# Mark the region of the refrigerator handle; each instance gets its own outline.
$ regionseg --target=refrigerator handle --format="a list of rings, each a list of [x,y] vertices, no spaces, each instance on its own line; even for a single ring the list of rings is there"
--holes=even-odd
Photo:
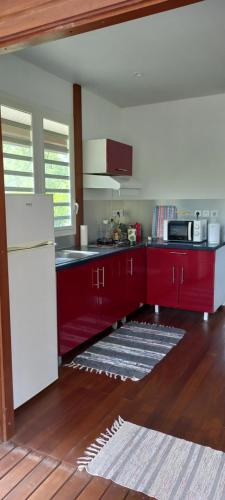
[[[7,248],[7,252],[9,253],[17,251],[31,250],[32,249],[48,246],[55,246],[55,242],[53,241],[42,241],[38,242],[29,244],[14,246],[9,247]]]

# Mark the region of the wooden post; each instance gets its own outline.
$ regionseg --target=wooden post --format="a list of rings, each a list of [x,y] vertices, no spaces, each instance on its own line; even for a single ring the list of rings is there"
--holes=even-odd
[[[82,93],[80,85],[74,84],[73,87],[73,105],[74,127],[74,138],[75,172],[75,193],[76,203],[78,203],[79,207],[78,213],[76,217],[76,231],[75,244],[80,247],[80,225],[83,224],[83,166],[82,143],[82,97],[81,93]]]
[[[8,280],[7,238],[6,233],[5,201],[4,182],[3,154],[2,145],[1,116],[0,116],[0,225],[1,229],[0,234],[0,438],[4,441],[9,439],[14,434],[14,420],[13,397],[12,374],[11,344],[10,327],[9,289]]]

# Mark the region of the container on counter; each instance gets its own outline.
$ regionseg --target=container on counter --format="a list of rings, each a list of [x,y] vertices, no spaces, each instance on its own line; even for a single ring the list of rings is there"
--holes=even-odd
[[[81,247],[86,247],[88,244],[88,229],[87,225],[81,225],[80,228],[80,243]]]
[[[220,223],[214,222],[210,222],[208,225],[208,243],[214,245],[216,245],[220,243]]]
[[[136,242],[136,228],[128,228],[128,239],[130,243],[130,245],[134,245]]]
[[[137,243],[141,242],[141,224],[136,222],[135,226],[136,232],[136,242],[139,242]]]

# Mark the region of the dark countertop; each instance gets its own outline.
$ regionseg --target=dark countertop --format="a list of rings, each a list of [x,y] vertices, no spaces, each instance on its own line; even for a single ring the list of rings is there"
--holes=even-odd
[[[196,250],[200,250],[213,251],[217,250],[225,245],[225,242],[222,242],[216,245],[211,245],[207,243],[209,242],[197,243],[190,243],[168,242],[161,240],[152,240],[148,245],[149,248],[170,248],[175,249]]]
[[[216,245],[210,245],[206,242],[202,243],[188,243],[170,242],[166,242],[162,240],[153,240],[147,244],[146,242],[137,243],[131,246],[130,245],[122,246],[123,245],[104,246],[90,245],[82,250],[88,254],[82,254],[74,256],[67,257],[62,255],[63,249],[58,251],[56,249],[56,271],[63,269],[76,265],[80,265],[91,261],[96,259],[126,251],[132,251],[136,249],[145,247],[150,248],[158,248],[188,250],[198,250],[213,251],[217,250],[225,245],[225,242],[221,242],[220,244]],[[74,246],[72,247],[68,247],[64,250],[73,251],[80,251],[81,249]],[[87,252],[94,252],[92,254]]]
[[[72,266],[86,263],[96,259],[126,251],[132,251],[136,249],[145,247],[147,245],[143,242],[133,245],[125,245],[127,246],[120,245],[104,246],[90,245],[86,247],[81,249],[74,246],[72,247],[67,247],[66,250],[78,251],[82,250],[88,252],[93,252],[93,254],[81,254],[73,258],[72,256],[69,257],[59,256],[60,253],[62,256],[63,249],[58,251],[56,249],[56,270],[64,269]]]

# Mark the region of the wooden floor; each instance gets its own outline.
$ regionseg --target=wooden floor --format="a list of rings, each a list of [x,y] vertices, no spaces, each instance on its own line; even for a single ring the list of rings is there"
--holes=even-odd
[[[35,483],[28,478],[33,475],[40,477],[38,470],[49,460],[53,468],[42,481],[42,485],[34,488],[35,493],[24,494],[25,479],[19,479],[17,489],[19,495],[13,491],[5,498],[37,498],[78,499],[144,498],[144,495],[138,495],[105,480],[91,477],[85,473],[76,471],[76,459],[83,454],[85,448],[120,415],[126,420],[185,439],[225,451],[225,308],[221,308],[217,313],[210,316],[209,322],[204,322],[202,314],[168,309],[163,309],[157,317],[150,307],[145,307],[134,315],[135,319],[183,328],[187,331],[183,339],[149,375],[139,382],[126,381],[122,382],[103,375],[92,374],[68,368],[62,368],[59,380],[16,412],[16,433],[12,441],[19,447],[26,448],[29,460],[27,480],[28,485]],[[12,462],[18,468],[22,478],[24,457],[21,462],[17,453],[26,453],[17,448],[0,461],[0,474],[2,460],[7,461],[13,453]],[[6,480],[10,473],[15,479],[14,469],[5,476],[4,463],[2,476],[6,481],[6,486],[14,483]],[[40,455],[51,457],[40,459]]]
[[[80,472],[73,466],[45,455],[10,443],[0,445],[0,499],[21,500],[29,498],[33,500],[62,499],[62,500],[75,499],[101,498],[109,500],[111,498],[140,500],[147,497],[139,493],[131,492],[126,488],[124,488],[103,479],[91,477],[85,472]]]

